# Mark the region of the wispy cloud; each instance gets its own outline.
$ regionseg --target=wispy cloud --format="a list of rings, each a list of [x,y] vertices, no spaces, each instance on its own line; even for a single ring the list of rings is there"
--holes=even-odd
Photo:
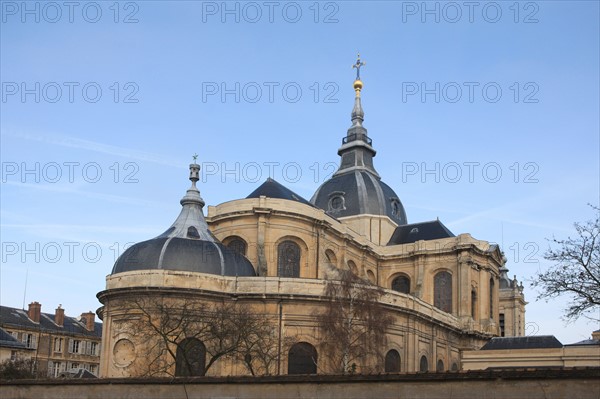
[[[2,136],[9,136],[21,139],[41,142],[53,145],[84,150],[115,156],[174,167],[182,167],[182,162],[177,162],[159,155],[130,148],[116,146],[69,136],[48,134],[39,134],[22,132],[18,132],[6,128],[2,130]]]
[[[63,184],[53,184],[23,183],[12,181],[8,181],[2,185],[6,185],[31,190],[59,193],[73,195],[77,195],[104,201],[116,203],[133,204],[137,204],[147,206],[159,207],[163,205],[161,203],[144,199],[127,197],[109,194],[105,194],[91,191],[87,189],[78,189],[76,185],[70,184],[68,186]]]

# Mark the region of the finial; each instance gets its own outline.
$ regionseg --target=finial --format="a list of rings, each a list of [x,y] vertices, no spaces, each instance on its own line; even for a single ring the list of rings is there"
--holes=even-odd
[[[186,195],[182,198],[180,202],[182,205],[194,203],[200,204],[201,207],[203,207],[205,203],[204,202],[200,195],[198,188],[196,187],[196,183],[200,180],[199,175],[201,169],[200,165],[196,163],[198,155],[194,153],[193,158],[193,162],[189,166],[190,173],[189,174],[189,179],[192,183],[191,187],[187,191]]]
[[[361,61],[360,57],[360,53],[358,53],[356,62],[352,67],[357,69],[357,73],[356,78],[357,81],[360,81],[360,68],[365,65],[366,65],[366,63]]]
[[[197,160],[198,156],[196,152],[192,157],[193,157],[193,163],[189,165],[190,173],[189,178],[192,182],[192,189],[196,189],[196,182],[200,180],[199,179],[200,165],[197,164]]]

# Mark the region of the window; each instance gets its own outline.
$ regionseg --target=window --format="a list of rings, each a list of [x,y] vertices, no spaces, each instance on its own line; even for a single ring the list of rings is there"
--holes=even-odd
[[[404,275],[401,275],[397,277],[392,281],[392,290],[399,292],[408,294],[409,292],[410,294],[410,278]]]
[[[18,357],[17,352],[18,351],[12,350],[11,351],[11,355],[10,360],[12,361],[16,361]]]
[[[247,245],[246,241],[239,237],[235,236],[234,236],[227,242],[226,246],[233,251],[238,254],[243,255],[245,256],[247,251]]]
[[[452,277],[450,273],[445,271],[441,271],[436,274],[434,278],[434,306],[447,313],[452,313]]]
[[[328,249],[325,252],[326,261],[329,267],[333,268],[333,269],[337,268],[337,258],[335,254],[332,250]]]
[[[63,348],[63,338],[54,338],[54,348],[53,346],[54,352],[62,352]]]
[[[89,366],[89,370],[92,374],[97,375],[97,366],[93,364],[92,364],[90,365]]]
[[[98,355],[98,343],[96,342],[91,342],[90,345],[90,353],[88,354],[96,356]]]
[[[476,319],[476,313],[477,299],[477,295],[475,289],[472,289],[471,294],[471,315],[474,320]]]
[[[66,364],[61,362],[50,362],[49,364],[48,371],[48,376],[56,378],[60,376],[61,371],[65,371]]]
[[[500,333],[501,337],[504,337],[505,335],[505,317],[504,313],[500,313],[499,316],[499,321]]]
[[[176,367],[175,376],[203,376],[205,371],[206,353],[205,345],[199,340],[194,338],[186,338],[178,344],[176,355]]]
[[[300,247],[295,242],[287,240],[279,244],[278,249],[278,277],[299,277],[300,271]]]
[[[444,370],[444,364],[442,359],[438,359],[436,367],[436,371],[439,372],[443,372]]]
[[[79,363],[71,363],[71,367],[69,368],[73,369],[77,369],[81,367],[80,366]]]
[[[377,283],[376,282],[376,277],[372,270],[368,270],[367,273],[367,279],[373,284]]]
[[[422,372],[427,372],[428,370],[428,361],[426,356],[424,355],[422,355],[420,360],[419,371]]]
[[[490,319],[494,319],[494,293],[495,283],[493,278],[490,278],[490,283],[489,302],[489,315]]]
[[[305,342],[295,343],[290,349],[288,356],[288,374],[317,374],[317,363],[318,357],[317,352],[313,345]]]
[[[26,346],[28,348],[36,348],[36,336],[30,333],[23,333],[22,340],[22,341]]]
[[[385,372],[391,373],[396,372],[400,372],[400,356],[398,352],[398,351],[392,349],[392,350],[388,351],[385,358],[385,369],[384,367]]]
[[[351,260],[350,260],[347,262],[348,268],[354,275],[358,276],[358,269],[355,263]]]
[[[69,353],[80,353],[81,343],[81,341],[80,340],[72,339],[70,341]]]
[[[455,362],[453,362],[451,368],[452,371],[458,371],[458,364]]]

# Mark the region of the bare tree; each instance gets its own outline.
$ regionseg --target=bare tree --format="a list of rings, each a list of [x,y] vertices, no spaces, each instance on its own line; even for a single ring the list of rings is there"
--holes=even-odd
[[[317,316],[323,340],[321,347],[331,363],[331,371],[337,373],[353,373],[358,371],[363,373],[377,370],[378,366],[369,366],[369,359],[375,358],[380,365],[383,355],[381,351],[384,347],[386,331],[393,321],[392,316],[388,314],[379,300],[383,294],[383,289],[359,278],[349,270],[338,270],[338,280],[331,280],[327,282],[324,293],[328,300],[324,311]]]
[[[553,238],[550,242],[558,247],[548,249],[544,255],[545,259],[556,263],[545,271],[540,271],[535,275],[531,286],[540,289],[537,299],[543,299],[552,298],[564,295],[570,295],[572,299],[564,311],[567,321],[574,320],[581,316],[590,317],[586,315],[595,311],[596,317],[591,317],[596,320],[600,306],[600,208],[590,205],[596,214],[595,219],[573,224],[578,235],[574,238],[560,239]]]
[[[143,296],[126,301],[123,306],[127,308],[130,317],[126,327],[145,345],[143,361],[138,367],[141,374],[145,376],[162,375],[181,376],[204,375],[219,359],[228,358],[241,360],[251,374],[271,374],[278,355],[279,344],[275,325],[265,316],[257,313],[247,305],[228,300],[210,304],[201,299],[177,298],[166,296]]]

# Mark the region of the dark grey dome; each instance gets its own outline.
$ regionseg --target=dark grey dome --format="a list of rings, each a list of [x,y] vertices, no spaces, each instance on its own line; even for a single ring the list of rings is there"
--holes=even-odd
[[[316,206],[324,210],[330,215],[337,218],[362,214],[386,215],[399,225],[407,224],[407,220],[404,208],[397,194],[386,184],[373,174],[365,170],[357,170],[334,176],[321,185],[310,201]]]
[[[157,238],[138,243],[129,248],[119,257],[114,266],[112,274],[137,270],[160,269],[196,272],[228,276],[255,276],[254,268],[245,257],[234,252],[220,243],[193,239],[170,237],[157,237]]]
[[[324,210],[330,215],[336,218],[363,214],[382,215],[387,216],[399,225],[407,224],[407,217],[403,206],[397,194],[386,184],[382,182],[373,165],[373,157],[377,154],[372,145],[372,141],[367,134],[367,130],[362,124],[364,117],[360,95],[363,85],[361,81],[357,79],[354,83],[354,88],[356,93],[354,106],[351,116],[352,124],[343,140],[338,152],[341,157],[340,167],[334,175],[320,186],[311,199],[311,203]]]
[[[255,270],[251,263],[243,256],[226,247],[213,236],[208,229],[202,210],[204,203],[195,185],[198,180],[200,166],[193,163],[190,167],[190,178],[192,186],[181,201],[182,209],[180,214],[171,227],[162,234],[153,239],[138,243],[127,249],[117,260],[111,274],[139,270],[164,269],[206,273],[227,276],[256,276]]]

